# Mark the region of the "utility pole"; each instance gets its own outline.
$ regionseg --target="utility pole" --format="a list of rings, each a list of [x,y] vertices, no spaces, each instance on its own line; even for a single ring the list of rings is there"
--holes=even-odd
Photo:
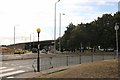
[[[56,53],[56,4],[61,1],[59,0],[56,2],[55,1],[55,6],[54,13],[55,11],[54,16],[54,53]]]
[[[14,27],[14,51],[15,49],[15,25]]]

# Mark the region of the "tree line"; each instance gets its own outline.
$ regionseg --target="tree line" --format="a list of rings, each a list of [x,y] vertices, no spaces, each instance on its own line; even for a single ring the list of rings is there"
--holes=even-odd
[[[89,23],[81,23],[77,25],[75,25],[72,23],[71,23],[66,27],[67,29],[64,34],[60,39],[61,44],[61,48],[62,52],[64,50],[71,51],[80,50],[80,51],[88,49],[92,51],[94,51],[98,49],[104,49],[106,52],[108,49],[112,49],[115,50],[116,48],[116,39],[115,34],[116,36],[115,30],[114,28],[116,23],[119,23],[118,26],[120,23],[120,12],[116,12],[114,15],[110,14],[103,14],[102,17],[98,17],[97,20],[95,20]],[[59,37],[57,40],[57,44],[56,46],[58,50],[59,47]],[[120,38],[120,28],[118,31],[118,38]],[[119,40],[118,42],[120,46],[120,39],[118,39]]]

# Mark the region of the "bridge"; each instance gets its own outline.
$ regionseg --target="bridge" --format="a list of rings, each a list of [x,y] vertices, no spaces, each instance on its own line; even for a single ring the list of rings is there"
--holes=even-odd
[[[8,45],[8,47],[14,49],[15,46],[15,49],[19,49],[28,50],[32,50],[32,48],[38,48],[38,41],[33,41],[35,42],[27,42],[21,43],[17,43],[14,45],[15,44]],[[42,41],[39,41],[40,46],[40,50],[43,49],[53,49],[54,41],[55,40],[46,40]]]

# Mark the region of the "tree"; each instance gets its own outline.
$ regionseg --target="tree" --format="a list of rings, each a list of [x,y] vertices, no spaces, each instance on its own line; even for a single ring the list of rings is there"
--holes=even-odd
[[[83,24],[84,23],[79,24],[76,26],[71,23],[68,25],[67,30],[66,30],[64,35],[62,37],[62,48],[66,50],[70,50],[72,51],[76,49],[80,49],[81,47],[81,43],[82,45],[82,47],[87,48],[93,48],[93,49],[98,47],[99,46],[105,50],[107,51],[107,49],[111,48],[115,48],[115,32],[114,27],[116,22],[119,23],[120,23],[120,12],[117,12],[116,15],[115,13],[113,17],[111,14],[103,14],[103,16],[102,17],[98,17],[98,19],[93,21],[89,23]],[[119,38],[120,36],[120,30],[119,28],[118,32]],[[119,46],[120,44],[120,38],[119,40]]]
[[[63,43],[61,44],[63,49],[69,49],[70,48],[69,45],[69,40],[72,33],[73,28],[74,30],[75,25],[74,25],[71,23],[70,23],[67,28],[67,30],[66,30],[64,35],[63,36],[61,42]]]

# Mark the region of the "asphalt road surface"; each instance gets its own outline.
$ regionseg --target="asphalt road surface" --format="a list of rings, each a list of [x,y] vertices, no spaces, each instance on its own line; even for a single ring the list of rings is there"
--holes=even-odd
[[[66,66],[78,64],[82,63],[95,61],[102,60],[114,59],[114,56],[112,55],[98,55],[90,56],[86,55],[88,56],[66,56],[50,57],[44,57],[40,58],[40,70],[44,70],[57,67],[62,66]],[[26,59],[22,60],[14,60],[6,61],[2,61],[2,67],[0,67],[0,73],[3,73],[1,74],[0,75],[0,77],[6,77],[10,78],[17,74],[26,72],[30,71],[34,71],[34,68],[36,71],[37,67],[37,59]]]

